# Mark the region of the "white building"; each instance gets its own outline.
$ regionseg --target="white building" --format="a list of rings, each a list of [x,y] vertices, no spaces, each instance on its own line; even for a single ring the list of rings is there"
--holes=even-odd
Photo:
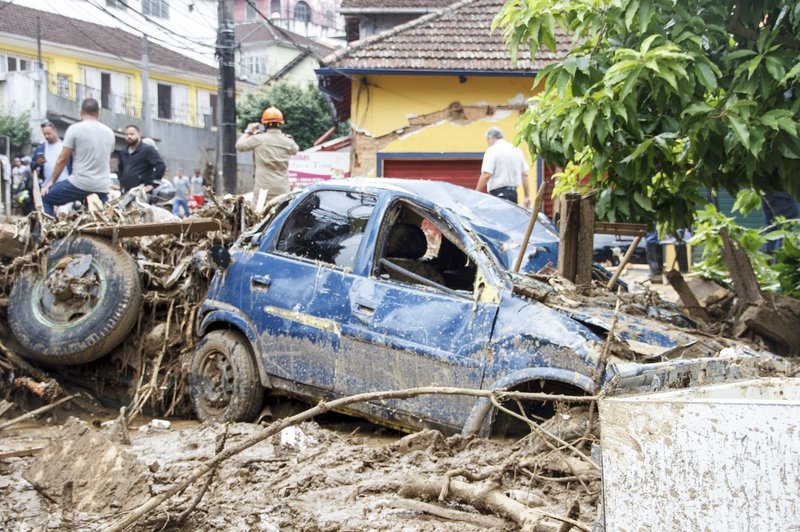
[[[14,4],[61,15],[109,27],[119,28],[126,32],[139,35],[146,34],[152,42],[209,65],[216,65],[215,48],[218,26],[218,0],[15,0]],[[41,27],[42,38],[47,39],[48,27]]]

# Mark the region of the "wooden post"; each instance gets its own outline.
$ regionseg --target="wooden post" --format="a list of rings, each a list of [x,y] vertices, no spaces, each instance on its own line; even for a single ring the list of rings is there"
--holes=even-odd
[[[579,285],[587,285],[591,284],[592,278],[592,268],[595,215],[595,195],[593,193],[581,198],[579,204],[579,226],[577,239],[576,258],[576,272],[575,283]]]
[[[561,201],[560,240],[558,262],[558,270],[560,275],[570,281],[575,283],[577,271],[577,258],[578,236],[580,228],[580,195],[576,193],[569,193],[564,196]]]

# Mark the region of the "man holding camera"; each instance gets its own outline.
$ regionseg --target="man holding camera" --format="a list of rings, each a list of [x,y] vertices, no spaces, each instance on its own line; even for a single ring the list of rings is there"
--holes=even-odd
[[[253,151],[255,174],[255,180],[253,192],[253,206],[257,205],[261,190],[265,190],[267,201],[288,192],[288,168],[290,157],[299,151],[299,147],[291,136],[284,134],[280,129],[284,124],[284,117],[280,110],[273,106],[268,108],[262,114],[261,121],[265,131],[258,133],[259,123],[250,123],[235,145],[238,151]]]

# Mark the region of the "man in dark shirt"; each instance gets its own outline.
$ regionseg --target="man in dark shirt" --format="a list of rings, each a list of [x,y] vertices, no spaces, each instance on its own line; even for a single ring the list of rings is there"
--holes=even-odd
[[[153,146],[142,142],[142,138],[138,127],[134,125],[127,125],[125,132],[126,141],[128,148],[120,153],[118,173],[122,193],[142,184],[147,192],[157,187],[165,172],[165,165],[157,149]]]

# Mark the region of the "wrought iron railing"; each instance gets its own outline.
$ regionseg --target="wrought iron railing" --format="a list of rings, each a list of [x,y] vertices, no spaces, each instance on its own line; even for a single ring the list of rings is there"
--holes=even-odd
[[[129,94],[119,95],[110,90],[105,90],[74,82],[70,77],[60,74],[48,74],[48,89],[50,93],[75,102],[80,102],[86,98],[95,98],[100,104],[102,108],[120,114],[138,118],[142,118],[142,101]],[[183,105],[167,104],[163,102],[151,102],[151,115],[153,119],[203,128],[211,126],[208,114],[202,114],[195,108],[187,104]]]

